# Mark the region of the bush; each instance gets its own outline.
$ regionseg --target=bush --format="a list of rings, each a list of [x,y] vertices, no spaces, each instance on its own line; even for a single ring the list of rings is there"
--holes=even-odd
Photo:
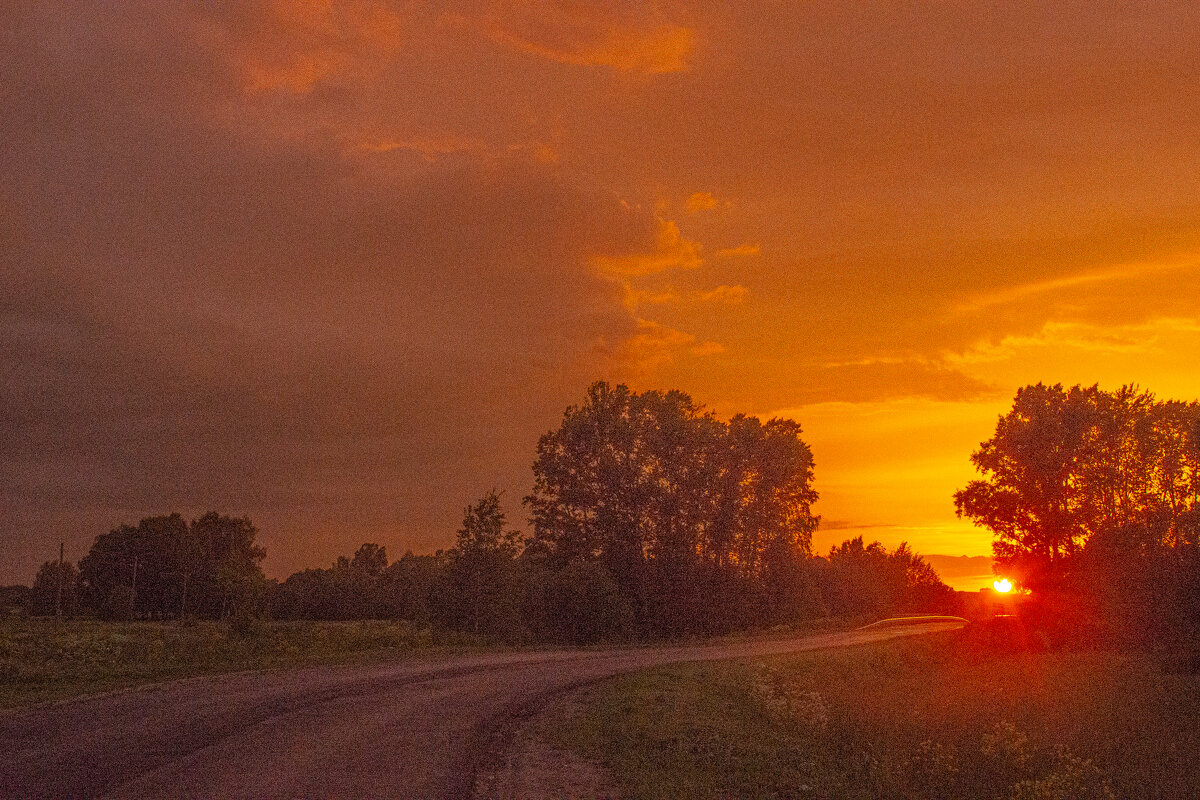
[[[133,618],[134,590],[128,585],[117,585],[110,590],[100,609],[100,615],[103,619],[111,621],[127,621]]]
[[[634,629],[634,614],[630,602],[621,595],[610,573],[600,563],[585,561],[575,561],[551,575],[534,597],[535,609],[530,610],[545,638],[572,644],[591,644],[603,641],[623,640],[629,637]]]

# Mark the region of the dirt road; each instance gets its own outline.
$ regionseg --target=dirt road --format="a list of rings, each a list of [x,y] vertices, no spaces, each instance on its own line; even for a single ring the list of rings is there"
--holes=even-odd
[[[477,768],[502,751],[512,727],[543,701],[570,688],[611,675],[672,662],[735,658],[859,644],[959,627],[962,623],[950,620],[777,640],[620,650],[489,654],[422,662],[313,668],[285,672],[240,674],[194,679],[0,715],[0,797],[351,797],[470,798]]]

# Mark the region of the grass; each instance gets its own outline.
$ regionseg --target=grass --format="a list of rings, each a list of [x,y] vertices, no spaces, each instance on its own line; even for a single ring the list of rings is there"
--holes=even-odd
[[[762,660],[680,665],[617,678],[583,691],[577,711],[542,722],[542,733],[552,743],[607,766],[625,798],[997,798],[1020,800],[1200,797],[1200,677],[1164,673],[1146,659],[1102,653],[984,653],[969,645],[969,632],[952,632],[843,650],[820,651]]]
[[[401,622],[262,622],[240,630],[215,622],[200,622],[182,627],[173,623],[138,622],[114,623],[85,620],[64,621],[56,630],[51,619],[0,618],[0,708],[8,708],[190,676],[245,670],[272,669],[425,653],[460,651],[482,646],[470,637],[436,632]]]
[[[393,621],[341,622],[250,622],[248,629],[239,631],[226,624],[199,621],[185,626],[158,622],[103,622],[95,620],[66,620],[56,630],[52,619],[0,615],[0,710],[191,676],[246,670],[261,670],[415,655],[429,655],[499,648],[484,638]],[[846,620],[823,620],[764,632],[734,634],[724,638],[731,641],[793,635],[846,627]],[[641,642],[633,646],[657,646],[658,642]]]

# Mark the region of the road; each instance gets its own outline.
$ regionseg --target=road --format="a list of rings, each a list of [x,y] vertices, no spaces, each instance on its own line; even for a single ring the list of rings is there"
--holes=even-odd
[[[498,653],[399,663],[307,668],[284,672],[246,673],[190,679],[0,715],[0,797],[349,797],[470,798],[478,768],[502,751],[508,735],[523,716],[554,695],[601,678],[666,663],[757,656],[860,644],[960,627],[961,621],[948,620],[784,639],[616,650]]]

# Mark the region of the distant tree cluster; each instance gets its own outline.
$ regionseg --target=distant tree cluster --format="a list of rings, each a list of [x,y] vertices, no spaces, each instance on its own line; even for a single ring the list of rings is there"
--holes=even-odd
[[[1196,626],[1200,608],[1200,404],[1157,400],[1152,393],[1127,386],[1110,393],[1093,387],[1036,384],[1018,390],[1012,409],[998,421],[995,433],[971,458],[982,476],[954,495],[958,513],[993,531],[996,562],[1023,585],[1041,592],[1063,590],[1090,597],[1130,630],[1152,631],[1165,626],[1173,635]]]
[[[431,556],[407,556],[388,566],[383,549],[370,544],[325,570],[307,570],[291,576],[273,593],[272,609],[279,616],[328,619],[395,617],[506,639],[585,643],[614,639],[710,633],[796,621],[828,614],[863,616],[952,609],[955,595],[922,559],[904,545],[893,552],[858,538],[833,549],[828,559],[812,556],[813,457],[795,422],[739,416],[723,423],[680,392],[636,392],[599,382],[590,387],[582,404],[568,408],[559,427],[541,438],[534,467],[535,487],[525,501],[535,530],[527,537],[509,527],[495,490],[466,508],[455,547]]]
[[[328,569],[307,569],[296,573],[271,589],[269,607],[273,616],[282,619],[353,620],[395,618],[424,623],[431,621],[435,603],[434,592],[440,581],[444,560],[443,556],[415,556],[410,553],[389,565],[385,547],[372,543],[365,543],[349,558],[342,556]]]
[[[942,581],[932,567],[903,542],[890,553],[877,541],[866,545],[861,535],[832,548],[827,559],[817,559],[819,582],[827,608],[831,613],[842,616],[880,616],[893,613],[951,613],[957,608],[954,591]]]
[[[266,552],[254,542],[258,531],[248,519],[222,516],[213,511],[189,523],[179,514],[145,518],[136,526],[124,525],[98,537],[78,565],[48,561],[40,568],[30,594],[29,609],[32,614],[54,614],[61,589],[61,610],[67,616],[85,612],[108,619],[203,617],[217,619],[236,613],[254,613],[260,609],[267,583],[260,566]]]
[[[29,586],[21,585],[0,586],[0,616],[20,613],[29,609],[31,597],[31,590]]]

